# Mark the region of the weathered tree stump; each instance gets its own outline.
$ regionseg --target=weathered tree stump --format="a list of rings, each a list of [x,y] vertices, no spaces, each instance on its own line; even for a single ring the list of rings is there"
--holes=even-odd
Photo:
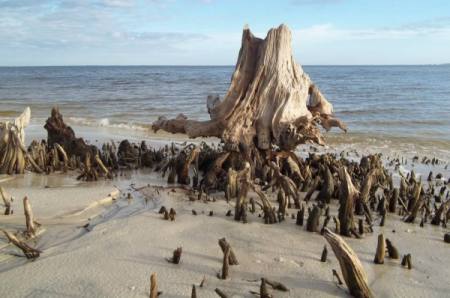
[[[374,297],[368,286],[367,276],[361,263],[358,257],[342,238],[332,232],[328,229],[325,229],[324,236],[332,248],[339,262],[345,282],[352,296],[357,297]]]
[[[312,232],[318,232],[319,230],[319,224],[320,212],[320,208],[316,205],[315,204],[313,208],[309,214],[307,221],[306,228],[307,231]]]
[[[383,234],[379,234],[378,237],[378,242],[375,256],[374,261],[375,264],[384,264],[384,259],[385,255],[386,247],[384,236]]]
[[[225,253],[226,249],[229,248],[229,264],[232,265],[239,265],[239,263],[233,249],[232,249],[230,244],[229,244],[225,238],[222,238],[218,240],[219,245],[223,253]]]
[[[175,264],[179,264],[181,259],[182,253],[182,247],[179,247],[173,251],[173,255],[171,259],[167,259],[168,262]]]
[[[399,254],[397,249],[392,243],[389,239],[386,239],[386,244],[389,257],[393,259],[399,259]]]
[[[354,218],[353,213],[354,203],[358,192],[354,186],[348,173],[346,168],[342,167],[339,171],[339,175],[341,180],[340,191],[340,204],[338,214],[339,219],[340,223],[340,234],[346,236],[351,236],[351,229],[354,229]]]

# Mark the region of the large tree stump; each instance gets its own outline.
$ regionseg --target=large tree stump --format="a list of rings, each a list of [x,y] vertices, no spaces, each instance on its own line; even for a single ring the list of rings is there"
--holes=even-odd
[[[346,242],[340,237],[332,232],[328,229],[325,229],[324,236],[332,248],[335,255],[339,262],[343,277],[351,295],[355,297],[361,297],[365,298],[374,297],[368,285],[367,277],[363,267],[358,257]]]
[[[216,98],[209,98],[207,104],[210,120],[206,121],[190,120],[182,114],[171,120],[161,116],[152,126],[154,131],[161,129],[173,133],[183,133],[192,138],[214,136],[222,139],[230,148],[237,149],[241,143],[264,150],[270,149],[272,144],[278,145],[281,149],[292,150],[299,144],[311,141],[322,144],[324,140],[316,124],[319,123],[328,130],[335,125],[346,131],[346,126],[332,116],[333,108],[309,77],[293,59],[291,44],[291,34],[287,26],[282,25],[269,31],[265,39],[255,38],[248,28],[244,28],[241,47],[237,63],[228,92],[222,101]]]

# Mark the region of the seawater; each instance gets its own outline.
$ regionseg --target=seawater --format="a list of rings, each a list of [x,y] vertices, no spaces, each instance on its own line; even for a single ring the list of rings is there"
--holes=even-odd
[[[41,128],[53,105],[58,105],[68,123],[81,127],[99,127],[144,132],[149,134],[151,123],[161,115],[173,117],[181,112],[193,119],[207,119],[206,98],[208,94],[217,94],[223,97],[227,92],[234,66],[62,66],[58,67],[0,67],[0,122],[16,116],[28,105],[32,110],[32,125]],[[357,146],[381,148],[398,148],[408,151],[426,152],[430,154],[446,155],[450,148],[450,65],[425,65],[421,66],[303,66],[305,70],[334,106],[335,114],[349,125],[349,133],[345,134],[336,131],[326,134],[329,144],[346,148]]]

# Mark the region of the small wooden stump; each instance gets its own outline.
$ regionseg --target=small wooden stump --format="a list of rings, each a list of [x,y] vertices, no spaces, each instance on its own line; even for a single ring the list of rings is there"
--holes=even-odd
[[[169,217],[171,221],[174,221],[175,220],[176,212],[173,208],[171,208],[169,213]]]
[[[263,278],[261,278],[260,293],[260,297],[263,298],[270,298],[272,297],[268,292],[266,284],[266,280]]]
[[[321,262],[326,262],[327,258],[327,247],[325,244],[324,246],[321,257]]]
[[[379,234],[378,239],[378,243],[376,252],[374,260],[375,265],[376,264],[384,264],[384,260],[386,247],[384,235],[383,234]]]
[[[192,285],[192,287],[191,298],[197,298],[196,290],[196,286],[194,285]]]
[[[392,243],[389,239],[386,239],[386,244],[389,257],[393,259],[399,259],[399,254],[397,249]]]
[[[310,232],[318,232],[319,230],[319,226],[320,208],[316,205],[315,205],[312,210],[308,217],[307,221],[306,230]]]
[[[179,264],[181,259],[182,253],[182,247],[179,247],[173,251],[173,257],[171,259],[167,259],[168,262],[175,264]]]
[[[444,236],[444,240],[446,243],[450,243],[450,233],[446,233]]]
[[[229,265],[239,265],[239,263],[233,249],[232,249],[230,244],[229,244],[225,238],[220,238],[222,239],[219,239],[218,243],[223,253],[225,254],[226,249],[229,248],[230,252],[229,253]]]
[[[224,253],[223,260],[222,272],[220,278],[224,280],[228,278],[229,276],[229,262],[230,252],[230,248],[231,247],[227,246]]]
[[[157,278],[156,273],[152,273],[150,279],[150,298],[157,298],[158,296],[157,282]]]

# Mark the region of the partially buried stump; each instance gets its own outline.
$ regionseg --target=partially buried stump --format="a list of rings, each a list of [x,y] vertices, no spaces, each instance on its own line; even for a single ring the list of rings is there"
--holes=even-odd
[[[326,228],[324,232],[324,236],[332,248],[339,262],[344,279],[351,295],[355,297],[361,297],[365,298],[374,297],[368,285],[367,277],[363,267],[358,257],[343,239]]]

